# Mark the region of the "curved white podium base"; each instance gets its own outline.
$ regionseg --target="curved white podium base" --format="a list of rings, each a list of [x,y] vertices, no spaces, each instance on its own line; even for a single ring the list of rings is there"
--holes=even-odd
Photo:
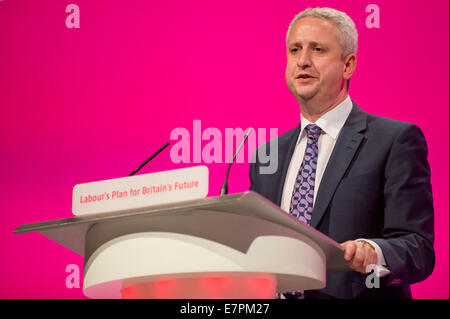
[[[198,211],[177,219],[172,216],[164,223],[165,216],[153,217],[152,222],[165,231],[152,231],[150,224],[119,224],[93,228],[88,237],[87,248],[91,253],[86,260],[83,291],[86,296],[92,298],[140,298],[274,298],[276,290],[281,292],[304,289],[319,289],[325,287],[326,275],[326,261],[324,253],[318,245],[299,233],[282,226],[256,218],[224,213]],[[229,223],[233,223],[233,234],[229,233]],[[248,243],[245,247],[236,243]],[[105,236],[114,238],[108,240]]]

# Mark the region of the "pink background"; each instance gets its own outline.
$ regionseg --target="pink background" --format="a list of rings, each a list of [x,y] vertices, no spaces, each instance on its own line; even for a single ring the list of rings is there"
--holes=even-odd
[[[367,1],[180,1],[114,1],[2,0],[0,4],[0,242],[1,253],[0,274],[0,298],[84,298],[81,289],[68,289],[65,284],[67,264],[77,264],[83,270],[83,258],[39,234],[13,235],[13,230],[21,224],[70,217],[72,188],[75,184],[125,176],[168,140],[172,129],[183,126],[192,132],[192,120],[201,119],[203,129],[214,126],[224,132],[226,128],[277,128],[280,134],[298,125],[300,109],[284,82],[285,56],[285,34],[289,23],[296,13],[309,6],[328,6],[345,11],[353,18],[360,34],[357,69],[351,84],[350,95],[360,107],[371,113],[418,124],[423,130],[428,142],[435,204],[436,248],[437,262],[433,274],[423,282],[413,285],[413,297],[418,298],[449,298],[449,204],[448,200],[449,182],[449,96],[448,1],[376,1],[381,13],[380,29],[368,29],[365,25]],[[231,170],[230,194],[249,189],[248,164],[236,164]],[[167,149],[140,172],[145,173],[188,166],[196,164],[173,164]],[[210,196],[218,195],[227,164],[210,164]],[[80,6],[81,29],[67,29],[65,6],[74,2]]]

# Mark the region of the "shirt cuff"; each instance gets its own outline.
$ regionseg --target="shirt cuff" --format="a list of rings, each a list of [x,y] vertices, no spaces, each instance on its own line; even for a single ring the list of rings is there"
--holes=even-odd
[[[386,267],[387,265],[385,261],[385,259],[381,249],[378,244],[373,241],[366,239],[362,238],[356,240],[360,240],[365,241],[374,247],[377,254],[377,263],[374,268],[374,272],[377,277],[384,277],[390,274],[390,270]]]

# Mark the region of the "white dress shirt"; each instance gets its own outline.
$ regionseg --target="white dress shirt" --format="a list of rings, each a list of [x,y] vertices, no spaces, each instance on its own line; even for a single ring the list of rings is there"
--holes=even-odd
[[[322,131],[318,141],[318,159],[316,169],[316,173],[313,202],[314,205],[321,181],[324,172],[341,130],[345,123],[353,107],[350,97],[347,95],[346,99],[337,106],[318,119],[314,124],[320,127]],[[295,183],[304,155],[306,149],[307,141],[306,133],[304,129],[310,122],[301,115],[301,129],[288,169],[282,194],[281,207],[284,211],[289,212],[290,204]],[[391,272],[385,267],[386,265],[384,257],[380,247],[374,242],[363,238],[355,240],[364,240],[371,244],[375,249],[378,257],[377,264],[374,269],[375,273],[379,278],[387,275]]]

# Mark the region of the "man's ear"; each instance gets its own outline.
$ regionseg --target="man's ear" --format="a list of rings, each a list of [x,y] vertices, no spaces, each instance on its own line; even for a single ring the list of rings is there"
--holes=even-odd
[[[356,62],[357,64],[356,56],[354,53],[350,53],[352,54],[347,55],[344,60],[344,72],[343,76],[345,80],[350,80],[356,68]]]

